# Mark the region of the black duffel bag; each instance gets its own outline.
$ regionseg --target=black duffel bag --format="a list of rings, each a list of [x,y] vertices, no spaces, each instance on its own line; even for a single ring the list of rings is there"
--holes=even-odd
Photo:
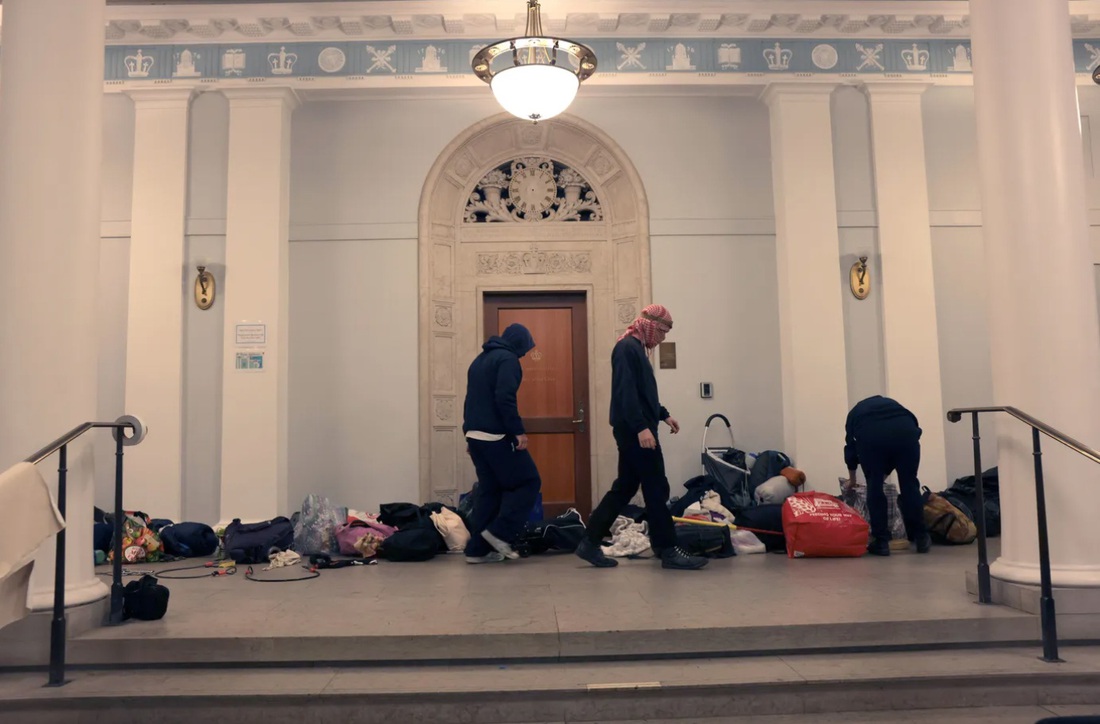
[[[293,524],[285,517],[280,516],[270,520],[256,523],[242,524],[240,519],[235,519],[226,527],[224,539],[224,549],[227,557],[240,564],[251,564],[267,562],[272,551],[284,551],[289,549],[293,542]]]
[[[689,555],[711,558],[727,558],[736,555],[732,543],[729,526],[723,526],[692,524],[678,524],[675,529],[677,545]]]

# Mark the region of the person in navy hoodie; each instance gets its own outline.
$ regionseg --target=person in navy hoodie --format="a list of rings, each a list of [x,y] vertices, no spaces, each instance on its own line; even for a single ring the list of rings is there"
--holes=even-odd
[[[464,412],[463,430],[478,479],[470,521],[471,538],[465,549],[466,561],[470,563],[498,562],[519,557],[512,545],[521,534],[535,504],[541,487],[541,480],[536,466],[527,448],[528,440],[517,405],[517,395],[522,379],[520,359],[536,345],[529,330],[521,324],[511,324],[498,336],[492,336],[469,367]]]
[[[917,472],[919,467],[921,430],[914,414],[893,399],[877,395],[862,400],[852,408],[846,419],[844,457],[849,472],[848,487],[855,484],[857,467],[862,467],[867,485],[867,504],[872,537],[867,550],[873,555],[889,556],[891,538],[888,520],[888,504],[884,489],[885,479],[891,472],[897,470],[899,487],[898,505],[904,521],[908,538],[915,542],[917,553],[928,553],[931,540],[924,524],[923,504]]]

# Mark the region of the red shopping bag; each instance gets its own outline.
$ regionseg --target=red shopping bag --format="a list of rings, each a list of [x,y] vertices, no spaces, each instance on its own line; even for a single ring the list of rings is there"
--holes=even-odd
[[[782,518],[788,558],[810,557],[859,557],[866,551],[869,529],[867,522],[851,507],[834,497],[821,492],[811,491],[792,495],[783,502]]]

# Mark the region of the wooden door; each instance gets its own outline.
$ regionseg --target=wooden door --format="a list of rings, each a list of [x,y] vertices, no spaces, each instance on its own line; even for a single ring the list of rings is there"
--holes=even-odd
[[[499,333],[512,323],[521,323],[530,330],[537,346],[520,360],[524,375],[518,395],[518,407],[529,437],[529,449],[540,473],[545,516],[554,517],[574,506],[587,521],[591,508],[590,421],[586,299],[584,292],[541,293],[486,293],[484,300],[486,338]]]

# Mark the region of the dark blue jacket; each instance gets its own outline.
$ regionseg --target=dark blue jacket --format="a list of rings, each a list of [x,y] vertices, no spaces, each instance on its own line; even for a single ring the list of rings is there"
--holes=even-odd
[[[483,351],[469,366],[464,411],[463,432],[474,431],[515,436],[526,434],[517,407],[517,394],[522,378],[522,370],[519,359],[536,345],[528,329],[521,324],[512,324],[499,336],[493,336],[483,346]]]
[[[920,433],[919,424],[914,414],[893,399],[877,395],[865,399],[855,405],[848,414],[845,426],[846,434],[844,452],[845,462],[849,470],[854,470],[859,464],[857,449],[858,441],[874,435],[875,431],[892,432],[902,429],[916,429]]]
[[[658,391],[654,373],[642,342],[634,336],[626,336],[616,344],[612,353],[612,385],[610,415],[610,424],[614,429],[636,434],[648,428],[656,435],[659,422],[668,417],[669,413],[659,402]]]

